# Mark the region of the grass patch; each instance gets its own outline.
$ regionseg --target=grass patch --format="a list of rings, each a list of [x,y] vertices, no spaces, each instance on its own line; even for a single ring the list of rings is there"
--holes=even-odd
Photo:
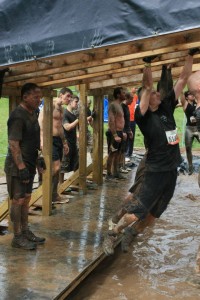
[[[9,114],[9,100],[6,98],[1,98],[0,101],[0,115],[1,113],[0,120],[0,141],[1,139],[0,146],[0,175],[4,175],[4,170],[3,172],[4,167],[4,163],[7,151],[8,142],[7,131],[7,122]]]

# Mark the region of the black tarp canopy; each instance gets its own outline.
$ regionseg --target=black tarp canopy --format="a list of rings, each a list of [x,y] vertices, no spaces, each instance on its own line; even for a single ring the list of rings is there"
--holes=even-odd
[[[134,0],[124,1],[126,0],[42,0],[0,0],[0,66],[9,65],[34,59],[34,57],[39,58],[49,57],[94,48],[138,40],[144,38],[182,31],[200,27],[200,0],[183,1],[177,0],[154,0],[148,1],[142,0],[138,1]]]

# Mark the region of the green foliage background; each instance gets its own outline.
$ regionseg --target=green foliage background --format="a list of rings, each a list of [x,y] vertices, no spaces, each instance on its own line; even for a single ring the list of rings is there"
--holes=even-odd
[[[4,174],[3,168],[6,155],[8,142],[7,141],[7,121],[9,114],[9,102],[7,98],[1,98],[0,101],[0,175]],[[184,133],[185,125],[186,121],[185,116],[181,107],[180,107],[175,110],[175,117],[179,135],[180,141],[180,147],[184,147]],[[144,147],[143,142],[143,137],[140,131],[136,125],[136,127],[135,142],[134,147]],[[195,140],[193,144],[193,148],[200,148],[200,147],[199,143]],[[104,133],[107,129],[107,123],[104,123]],[[106,138],[104,140],[106,143]]]

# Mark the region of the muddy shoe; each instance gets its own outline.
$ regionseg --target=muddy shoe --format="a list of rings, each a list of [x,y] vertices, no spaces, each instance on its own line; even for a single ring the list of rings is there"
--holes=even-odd
[[[103,244],[103,250],[104,252],[107,256],[115,254],[114,253],[114,245],[117,239],[117,235],[112,231],[108,231],[106,235],[105,236]]]
[[[39,244],[43,244],[45,242],[45,238],[43,237],[41,237],[35,236],[33,232],[28,229],[29,230],[23,231],[23,235],[28,241]]]
[[[16,236],[14,237],[12,241],[11,246],[14,248],[21,248],[25,250],[34,250],[38,247],[37,246],[34,242],[32,242],[27,239],[21,234],[22,235]]]
[[[132,227],[128,227],[124,230],[124,234],[123,234],[121,242],[121,246],[122,252],[127,253],[129,251],[129,247],[132,242],[137,234],[138,234],[136,230],[134,230],[136,229]]]
[[[114,178],[121,180],[124,180],[128,178],[120,173],[116,173],[115,175],[114,173]]]
[[[194,173],[194,169],[193,166],[190,166],[188,170],[188,175],[192,175]]]
[[[108,182],[113,180],[114,179],[113,175],[109,174],[107,174],[105,178],[105,182],[106,180]]]

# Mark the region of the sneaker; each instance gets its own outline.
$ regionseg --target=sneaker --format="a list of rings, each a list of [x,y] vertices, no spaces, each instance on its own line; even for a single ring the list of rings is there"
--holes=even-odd
[[[128,172],[132,170],[131,168],[127,167],[126,169]]]
[[[135,163],[131,163],[130,165],[129,163],[129,168],[133,168],[137,166]]]
[[[111,220],[113,219],[109,219],[108,223],[109,229],[109,231],[111,231],[116,227],[117,223],[115,223]]]
[[[130,162],[131,161],[129,157],[126,157],[125,160],[125,162]]]
[[[188,175],[192,175],[194,173],[194,169],[193,166],[190,166],[188,170]]]
[[[117,239],[117,235],[112,231],[108,231],[105,236],[103,244],[103,250],[104,252],[107,256],[115,254],[114,253],[114,246]]]
[[[119,171],[121,172],[119,173],[126,173],[127,175],[128,171],[128,170],[122,167],[121,167]]]
[[[124,180],[128,178],[126,177],[120,173],[118,173],[113,175],[115,179],[116,178],[122,180]]]
[[[121,246],[122,252],[127,253],[129,249],[130,244],[131,244],[134,239],[134,237],[138,234],[136,230],[134,229],[136,228],[131,227],[127,227],[124,231],[124,233],[122,237],[121,244]]]
[[[25,236],[21,234],[22,235],[17,236],[14,236],[13,241],[12,239],[11,246],[14,248],[21,248],[25,250],[34,250],[38,247],[37,246],[34,242],[29,241]]]
[[[39,244],[43,244],[44,243],[46,239],[43,237],[41,237],[35,236],[33,232],[28,229],[28,230],[22,232],[23,236],[29,241]]]
[[[110,181],[114,179],[113,175],[109,174],[107,174],[105,178],[105,181]]]

